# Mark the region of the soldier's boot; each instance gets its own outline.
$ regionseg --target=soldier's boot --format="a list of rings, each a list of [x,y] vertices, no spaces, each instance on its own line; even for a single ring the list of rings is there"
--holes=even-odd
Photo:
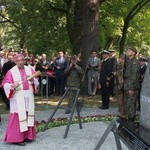
[[[70,114],[71,113],[71,109],[67,108],[67,111],[66,109],[65,114]]]
[[[135,118],[135,117],[131,118],[128,118],[128,122],[134,122]]]
[[[80,111],[83,106],[84,102],[82,101],[77,101],[77,106],[79,110]]]
[[[123,123],[127,122],[127,119],[120,116],[120,117],[116,119],[117,122],[121,124],[125,124]]]

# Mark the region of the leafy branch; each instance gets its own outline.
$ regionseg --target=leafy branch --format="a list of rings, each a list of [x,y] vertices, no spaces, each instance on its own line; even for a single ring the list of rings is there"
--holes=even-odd
[[[122,33],[122,37],[120,41],[120,54],[122,54],[124,50],[124,47],[126,39],[127,31],[130,23],[130,19],[131,21],[137,13],[147,4],[150,2],[150,0],[144,0],[146,1],[142,0],[136,4],[129,12],[126,18],[124,18],[124,24]]]
[[[20,29],[16,23],[5,16],[6,15],[0,14],[0,16],[4,19],[6,20],[0,21],[0,23],[6,23],[6,22],[10,23],[17,29],[18,29],[19,32],[20,30]]]
[[[58,12],[66,13],[68,11],[66,10],[65,9],[54,6],[53,4],[49,2],[48,4],[51,9],[55,11],[60,11]]]
[[[144,3],[143,0],[142,0],[136,4],[131,10],[129,13],[126,18],[128,18],[130,20],[143,8],[146,4],[150,2],[150,0],[146,0]]]

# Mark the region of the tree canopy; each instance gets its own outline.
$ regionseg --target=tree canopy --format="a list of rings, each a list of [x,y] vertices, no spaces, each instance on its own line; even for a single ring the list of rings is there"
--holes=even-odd
[[[98,5],[99,11],[99,30],[97,30],[98,37],[97,38],[99,47],[97,51],[101,51],[103,49],[108,49],[112,48],[116,50],[121,53],[129,46],[133,46],[144,53],[147,54],[150,49],[150,38],[149,34],[150,28],[150,12],[149,8],[150,4],[150,0],[93,0],[86,0],[87,4],[77,0],[22,0],[0,0],[0,46],[6,48],[13,47],[18,50],[21,48],[26,48],[34,54],[39,53],[39,54],[44,52],[50,56],[56,52],[62,50],[77,54],[81,52],[80,48],[84,47],[88,43],[79,43],[84,39],[83,33],[86,32],[85,27],[86,29],[85,8],[89,3],[91,11],[88,15],[89,19],[95,7],[93,4]],[[96,20],[95,17],[92,21]]]

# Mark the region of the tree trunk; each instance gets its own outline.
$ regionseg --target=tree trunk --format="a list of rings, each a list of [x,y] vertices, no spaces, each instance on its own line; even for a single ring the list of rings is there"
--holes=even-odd
[[[72,19],[72,9],[71,11],[72,7],[72,0],[67,0],[69,1],[66,1],[67,6],[66,17],[67,22],[66,26],[68,34],[70,41],[71,46],[73,46],[73,32]]]
[[[120,43],[120,48],[119,55],[123,54],[124,50],[124,47],[126,39],[127,32],[129,25],[130,20],[127,18],[124,20],[124,25],[123,29],[122,36]]]
[[[73,32],[73,53],[77,55],[81,53],[81,47],[82,31],[83,19],[84,1],[78,0],[76,0],[75,3],[74,17]]]
[[[81,58],[84,66],[86,66],[87,59],[89,56],[90,51],[94,50],[98,50],[99,44],[99,22],[99,0],[86,0],[82,1],[80,0],[76,0],[75,3],[74,19],[73,32],[73,53],[77,55],[81,53]]]
[[[83,22],[82,29],[81,46],[81,59],[82,67],[85,68],[86,68],[89,56],[90,56],[90,52],[93,50],[98,50],[99,46],[99,0],[86,0],[84,1],[83,14]],[[84,92],[85,95],[87,92],[87,80],[84,80],[83,83],[84,86],[82,86],[81,92]],[[85,79],[87,79],[86,77]],[[86,69],[85,70],[86,72]]]
[[[91,51],[94,50],[98,50],[99,46],[99,0],[85,0],[84,3],[83,22],[82,31],[81,48],[81,58],[84,69],[86,67],[89,56]]]

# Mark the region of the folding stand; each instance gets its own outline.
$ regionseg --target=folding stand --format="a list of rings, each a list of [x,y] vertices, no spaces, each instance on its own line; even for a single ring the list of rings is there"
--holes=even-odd
[[[71,108],[71,112],[69,117],[68,120],[67,126],[64,134],[64,138],[66,138],[68,133],[69,129],[73,116],[75,109],[76,108],[78,118],[79,122],[79,126],[81,130],[82,128],[82,127],[80,115],[80,102],[77,101],[78,99],[79,94],[80,90],[81,89],[75,88],[66,88],[66,90],[62,97],[58,103],[56,107],[49,118],[44,128],[44,131],[47,129],[48,125],[52,119],[58,109],[59,108],[63,108],[60,106],[66,96],[69,91],[70,93],[70,91],[75,93],[76,94],[73,101],[73,106]]]
[[[112,131],[114,134],[115,139],[117,148],[117,150],[122,150],[121,143],[120,142],[120,138],[118,134],[118,130],[116,124],[116,119],[113,119],[111,123],[109,125],[101,138],[96,146],[94,150],[99,150],[102,145],[110,132]]]

